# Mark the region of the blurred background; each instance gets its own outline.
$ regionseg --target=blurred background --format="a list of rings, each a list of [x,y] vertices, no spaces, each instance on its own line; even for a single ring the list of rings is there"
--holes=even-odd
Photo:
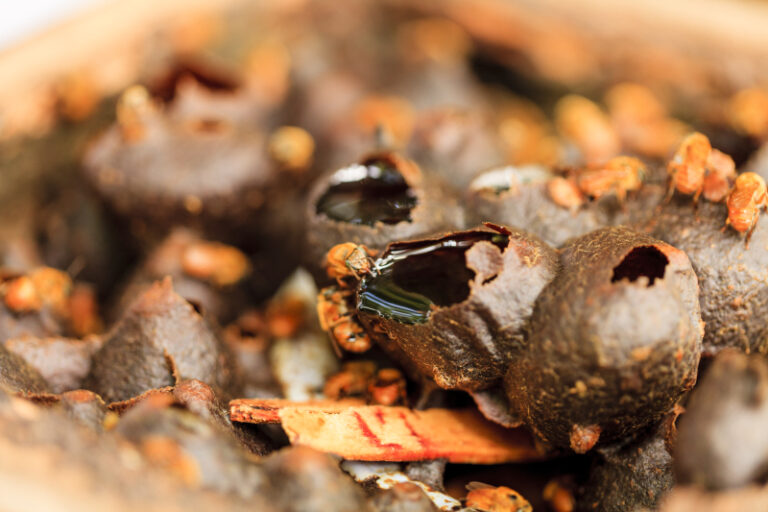
[[[255,366],[263,362],[277,336],[263,330],[268,318],[284,312],[268,302],[278,288],[300,265],[317,274],[331,236],[309,238],[321,232],[323,208],[306,197],[336,188],[328,174],[381,147],[406,154],[428,169],[439,170],[455,197],[475,197],[479,220],[499,219],[482,211],[485,194],[493,200],[519,182],[543,181],[622,154],[643,159],[660,198],[667,163],[687,132],[706,133],[714,147],[733,157],[733,165],[768,175],[768,3],[743,0],[347,0],[30,0],[21,3],[6,1],[0,15],[0,266],[24,272],[44,264],[75,275],[92,311],[104,311],[75,334],[84,337],[112,324],[141,285],[167,274],[166,259],[181,270],[178,254],[190,235],[178,228],[196,228],[202,237],[243,250],[254,272],[221,299],[219,318]],[[585,473],[579,462],[524,468],[523,473],[542,476],[522,490],[527,496],[539,497],[550,475]],[[480,477],[476,467],[449,468],[448,481],[454,494],[461,495],[468,477],[503,481],[493,467]],[[290,364],[284,380],[247,383],[258,393],[279,391],[290,397]],[[324,335],[320,339],[331,368],[336,361]],[[520,167],[520,174],[492,172],[505,167]],[[136,149],[151,158],[122,158]],[[326,367],[312,386],[323,386]],[[572,212],[551,208],[569,221]],[[424,233],[438,228],[424,222]]]
[[[44,31],[54,24],[65,22],[85,10],[101,4],[106,4],[109,0],[32,0],[24,2],[9,2],[0,9],[0,51],[13,46]]]

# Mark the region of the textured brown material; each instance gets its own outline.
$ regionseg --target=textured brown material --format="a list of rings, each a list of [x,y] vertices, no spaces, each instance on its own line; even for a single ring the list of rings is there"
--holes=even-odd
[[[91,359],[93,355],[102,345],[102,338],[92,337],[82,340],[67,338],[46,338],[22,337],[5,341],[4,346],[9,350],[17,354],[23,358],[43,376],[50,385],[50,392],[59,393],[79,388],[91,367]]]
[[[26,399],[38,405],[56,409],[72,420],[95,431],[103,431],[104,421],[107,410],[106,405],[98,395],[90,391],[79,389],[73,391],[69,391],[59,394],[42,393],[21,395]]]
[[[277,279],[287,274],[298,259],[295,248],[299,238],[297,227],[301,213],[298,204],[300,177],[282,171],[269,159],[266,134],[261,130],[239,124],[227,118],[227,113],[218,109],[214,100],[197,97],[206,105],[181,114],[176,113],[177,99],[162,108],[157,97],[147,98],[146,90],[130,88],[118,103],[118,122],[92,143],[84,158],[84,175],[111,209],[130,224],[130,233],[147,246],[161,239],[172,227],[180,225],[199,228],[219,240],[242,244],[249,253],[282,251],[282,257],[269,262],[253,262],[257,276],[261,270]],[[263,286],[267,295],[275,288]],[[210,115],[212,110],[217,114],[212,117],[194,117]],[[140,135],[129,135],[136,130]]]
[[[702,326],[700,321],[696,277],[686,256],[682,251],[652,238],[623,228],[605,228],[567,243],[559,254],[563,269],[539,298],[532,321],[531,337],[518,357],[513,359],[505,379],[507,395],[524,421],[544,442],[568,449],[574,427],[599,426],[601,444],[622,439],[659,420],[695,382],[701,347]]]
[[[652,235],[665,241],[686,252],[698,277],[700,289],[701,317],[705,323],[704,350],[706,354],[713,354],[725,347],[734,347],[747,352],[768,353],[768,324],[762,320],[768,315],[768,222],[763,218],[757,225],[747,250],[743,235],[729,228],[722,232],[728,212],[725,204],[702,201],[695,212],[689,198],[674,198],[655,218],[649,229]]]
[[[204,279],[195,277],[184,271],[184,258],[187,251],[197,243],[208,243],[193,231],[183,228],[176,228],[152,251],[129,279],[116,302],[111,316],[116,319],[138,296],[149,288],[153,282],[171,275],[176,293],[191,302],[200,306],[204,312],[211,315],[223,324],[233,320],[237,312],[237,307],[247,299],[246,274],[234,284],[219,286]],[[271,279],[268,275],[264,279]]]
[[[39,393],[44,393],[48,391],[48,384],[36,369],[29,364],[21,357],[9,351],[0,344],[0,388],[5,388],[12,391]]]
[[[501,386],[495,386],[484,390],[469,392],[472,397],[479,410],[484,417],[507,428],[519,427],[522,422],[514,410],[504,390]]]
[[[242,497],[211,492],[193,488],[149,462],[131,445],[109,433],[97,436],[92,431],[77,425],[56,409],[46,410],[21,399],[8,397],[0,392],[0,473],[3,489],[0,495],[0,510],[76,510],[86,512],[110,510],[121,512],[144,510],[152,512],[182,512],[224,509],[235,511],[258,510],[267,512],[275,509],[259,496]]]
[[[84,187],[80,180],[68,179],[60,187],[56,187],[55,196],[35,210],[35,235],[38,240],[41,256],[47,265],[61,269],[76,268],[80,270],[76,273],[78,281],[84,281],[92,284],[102,296],[110,292],[125,271],[133,255],[126,238],[122,236],[121,228],[93,191]]]
[[[692,394],[681,419],[675,454],[675,472],[679,482],[683,484],[692,484],[711,489],[722,489],[739,487],[762,481],[765,476],[768,465],[768,442],[764,434],[768,419],[768,364],[761,355],[746,355],[729,348],[719,353]]]
[[[210,421],[190,411],[170,406],[173,402],[161,397],[154,397],[144,401],[124,414],[117,425],[115,432],[135,444],[146,458],[176,475],[189,485],[203,487],[248,498],[264,492],[266,481],[264,471],[247,457],[234,437],[219,423]]]
[[[68,417],[83,425],[87,426],[99,432],[103,428],[103,424],[107,410],[106,406],[101,397],[92,392],[85,390],[74,390],[60,394],[61,399],[59,405]]]
[[[497,128],[488,116],[471,109],[462,110],[449,107],[444,107],[425,112],[418,116],[413,136],[408,150],[411,155],[426,168],[436,172],[454,186],[461,190],[467,186],[476,174],[503,163],[505,158]]]
[[[269,502],[279,510],[287,512],[367,512],[369,508],[361,488],[355,484],[351,478],[339,469],[338,462],[328,455],[306,447],[297,446],[284,449],[265,459],[263,466],[271,484],[267,494]]]
[[[590,201],[573,211],[555,204],[548,193],[546,181],[521,184],[506,191],[498,192],[488,189],[470,190],[468,195],[467,222],[472,223],[489,221],[520,228],[540,237],[546,242],[556,247],[562,246],[568,239],[586,234],[596,229],[608,226],[643,224],[653,215],[653,210],[663,197],[664,193],[663,188],[655,185],[645,185],[637,194],[630,194],[623,207],[619,203],[615,195],[610,194],[598,200]]]
[[[165,354],[171,355],[182,378],[196,378],[226,393],[235,391],[236,381],[235,369],[227,348],[217,339],[206,320],[186,301],[173,291],[171,279],[156,283],[135,301],[111,332],[107,335],[102,349],[94,355],[92,368],[86,380],[86,387],[97,392],[108,402],[127,400],[150,389],[173,385],[174,379]]]
[[[751,485],[742,488],[715,492],[707,491],[695,486],[679,486],[674,488],[662,502],[658,510],[662,512],[732,512],[755,511],[768,509],[768,486]]]
[[[12,275],[4,275],[0,277],[0,295],[4,299],[0,303],[0,341],[27,335],[40,337],[64,335],[68,332],[70,315],[68,302],[72,288],[72,281],[66,273],[49,267],[37,267],[20,276]]]
[[[372,505],[375,511],[380,512],[435,512],[438,510],[423,490],[418,485],[408,482],[402,482],[395,485],[391,488],[382,492],[373,498]]]
[[[263,136],[256,132],[228,130],[211,132],[196,132],[171,126],[161,119],[155,119],[153,129],[161,131],[163,136],[148,137],[142,141],[131,144],[124,141],[118,127],[114,127],[98,140],[85,158],[86,175],[112,207],[122,215],[144,220],[149,227],[168,226],[184,220],[194,222],[202,218],[223,221],[241,220],[253,210],[248,201],[234,202],[233,197],[247,198],[255,193],[263,200],[263,187],[271,179],[266,155],[258,150],[266,145]],[[227,165],[220,165],[225,154]]]
[[[664,493],[671,489],[675,482],[672,472],[672,456],[668,450],[666,441],[668,424],[664,422],[647,433],[643,433],[640,438],[615,446],[598,449],[598,455],[590,471],[589,478],[578,496],[578,511],[624,512],[641,507],[654,508]]]
[[[259,422],[279,422],[293,444],[304,445],[352,460],[383,461],[414,461],[444,458],[453,463],[494,464],[535,460],[542,456],[526,431],[505,429],[487,421],[474,409],[430,409],[418,411],[402,407],[352,406],[340,403],[294,403],[277,400],[252,400],[242,399],[230,402],[230,416],[232,421]]]
[[[368,312],[357,313],[363,323],[383,329],[390,339],[380,344],[394,343],[426,375],[432,378],[443,388],[473,391],[489,387],[501,379],[508,363],[524,345],[524,336],[537,296],[557,273],[557,257],[554,250],[537,238],[522,231],[481,227],[474,230],[454,233],[446,237],[460,237],[482,232],[508,235],[508,243],[503,250],[490,242],[480,240],[465,252],[466,267],[475,273],[469,284],[469,296],[460,302],[434,308],[426,322],[419,324],[407,324]],[[385,258],[388,250],[408,248],[410,244],[438,241],[441,236],[412,242],[401,242],[390,244],[380,257]]]

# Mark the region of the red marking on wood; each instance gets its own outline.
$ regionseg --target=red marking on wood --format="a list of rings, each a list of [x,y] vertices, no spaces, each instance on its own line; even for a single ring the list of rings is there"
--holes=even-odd
[[[374,414],[379,421],[382,425],[385,423],[384,413],[383,413],[382,409],[378,408],[374,411]]]
[[[404,424],[414,438],[416,438],[420,445],[425,448],[428,448],[428,444],[427,440],[418,433],[409,422],[404,412],[399,412],[399,417],[403,420]]]
[[[402,448],[402,445],[395,443],[382,443],[380,439],[370,428],[366,421],[362,417],[359,412],[353,410],[353,414],[356,419],[361,430],[364,436],[370,440],[375,446],[382,448],[391,448],[398,449]]]

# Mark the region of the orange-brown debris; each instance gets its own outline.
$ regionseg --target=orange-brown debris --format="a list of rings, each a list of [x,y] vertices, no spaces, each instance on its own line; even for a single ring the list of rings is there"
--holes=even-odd
[[[477,482],[470,482],[467,487],[469,491],[467,495],[465,503],[466,507],[489,512],[532,512],[533,508],[527,500],[517,492],[510,488],[505,486],[501,486],[497,487]]]
[[[593,448],[599,439],[601,432],[601,427],[598,425],[582,426],[578,425],[574,425],[570,437],[570,447],[577,453],[582,454]]]
[[[283,126],[276,130],[270,137],[268,144],[269,155],[283,168],[292,172],[302,173],[311,167],[314,158],[315,144],[313,137],[305,130],[301,128],[293,126]]]
[[[240,250],[224,244],[209,242],[199,242],[189,246],[182,256],[182,269],[188,276],[206,280],[217,286],[227,286],[237,283],[249,272],[249,264],[247,258]]]

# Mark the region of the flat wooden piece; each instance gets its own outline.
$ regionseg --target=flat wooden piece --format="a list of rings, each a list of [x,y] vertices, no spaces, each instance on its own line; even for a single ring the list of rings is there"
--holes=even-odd
[[[356,401],[329,401],[298,403],[281,400],[253,400],[241,399],[230,402],[231,421],[257,423],[280,423],[292,444],[300,444],[350,460],[373,461],[413,461],[446,458],[453,463],[494,464],[528,461],[542,458],[543,454],[537,450],[529,433],[523,429],[506,429],[487,420],[475,409],[430,409],[418,411],[403,407],[366,406]]]

